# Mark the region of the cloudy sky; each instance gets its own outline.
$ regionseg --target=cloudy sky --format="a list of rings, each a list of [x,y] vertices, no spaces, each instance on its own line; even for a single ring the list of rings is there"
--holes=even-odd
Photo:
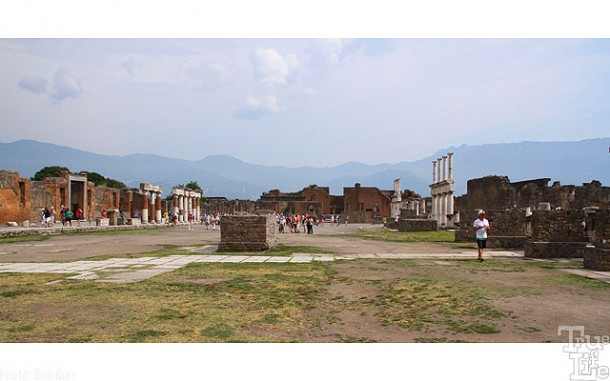
[[[295,166],[331,166],[350,161],[370,163],[413,161],[450,146],[501,142],[575,140],[610,136],[610,39],[328,39],[324,38],[224,39],[33,39],[9,38],[0,40],[0,142],[31,139],[107,154],[148,153],[195,160],[214,154],[228,154],[255,164]]]

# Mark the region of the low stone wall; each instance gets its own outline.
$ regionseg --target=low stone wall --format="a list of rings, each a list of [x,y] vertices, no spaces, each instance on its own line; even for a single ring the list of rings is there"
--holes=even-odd
[[[435,231],[438,230],[438,223],[436,220],[428,219],[400,219],[398,225],[398,230],[401,232],[431,231]]]
[[[588,246],[584,252],[583,262],[584,268],[599,271],[610,271],[610,250],[606,249],[601,249]]]
[[[535,242],[528,239],[525,243],[524,258],[583,258],[585,250],[587,249],[587,242]]]
[[[277,224],[274,215],[248,215],[246,216],[223,216],[220,223],[221,239],[218,250],[260,251],[265,251],[277,245]]]
[[[151,229],[165,228],[167,226],[151,225],[144,226],[146,225],[133,226],[129,225],[119,226],[106,226],[84,225],[80,227],[76,226],[77,225],[64,227],[60,224],[56,223],[54,227],[48,228],[25,228],[5,229],[0,232],[0,238],[6,238],[30,236],[41,235],[57,235],[65,233],[91,232],[96,231],[119,231],[128,230]]]

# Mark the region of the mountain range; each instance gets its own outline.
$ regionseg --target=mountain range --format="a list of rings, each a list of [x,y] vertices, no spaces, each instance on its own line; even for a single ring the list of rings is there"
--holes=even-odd
[[[248,163],[227,155],[214,155],[195,161],[171,158],[148,154],[132,154],[124,156],[98,154],[67,147],[30,140],[21,140],[10,143],[0,143],[0,169],[16,171],[23,177],[29,177],[45,166],[66,166],[73,172],[88,171],[97,172],[106,177],[119,180],[132,187],[136,187],[142,182],[161,185],[166,193],[175,185],[196,181],[203,187],[204,195],[256,200],[266,190],[279,189],[285,192],[297,191],[309,185],[330,186],[331,194],[342,195],[342,187],[353,186],[357,183],[382,189],[393,189],[393,179],[401,178],[401,189],[411,189],[425,196],[430,195],[429,185],[432,181],[432,161],[450,152],[454,152],[453,163],[457,195],[465,194],[467,180],[490,175],[504,175],[515,181],[547,177],[565,184],[580,184],[598,180],[607,186],[610,182],[610,137],[569,142],[528,142],[497,144],[467,145],[446,148],[418,161],[371,165],[355,162],[325,168],[305,167],[266,166]]]

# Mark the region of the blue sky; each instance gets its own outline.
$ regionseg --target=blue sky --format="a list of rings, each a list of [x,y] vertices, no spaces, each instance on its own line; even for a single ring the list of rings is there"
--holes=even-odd
[[[331,166],[350,161],[370,163],[413,161],[450,146],[502,142],[574,140],[610,136],[610,39],[391,38],[353,39],[305,38],[173,38],[151,39],[108,38],[96,39],[51,38],[40,39],[4,38],[0,40],[0,142],[33,139],[106,154],[150,153],[194,160],[214,154],[228,154],[252,163],[292,166]]]

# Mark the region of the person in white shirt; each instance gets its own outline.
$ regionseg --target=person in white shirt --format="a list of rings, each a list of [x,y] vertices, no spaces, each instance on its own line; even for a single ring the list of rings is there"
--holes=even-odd
[[[475,220],[473,224],[473,229],[476,234],[476,238],[478,249],[478,256],[477,260],[480,262],[484,261],[483,256],[483,251],[486,247],[487,233],[490,229],[489,221],[485,217],[485,210],[480,210],[478,215],[478,219]]]

